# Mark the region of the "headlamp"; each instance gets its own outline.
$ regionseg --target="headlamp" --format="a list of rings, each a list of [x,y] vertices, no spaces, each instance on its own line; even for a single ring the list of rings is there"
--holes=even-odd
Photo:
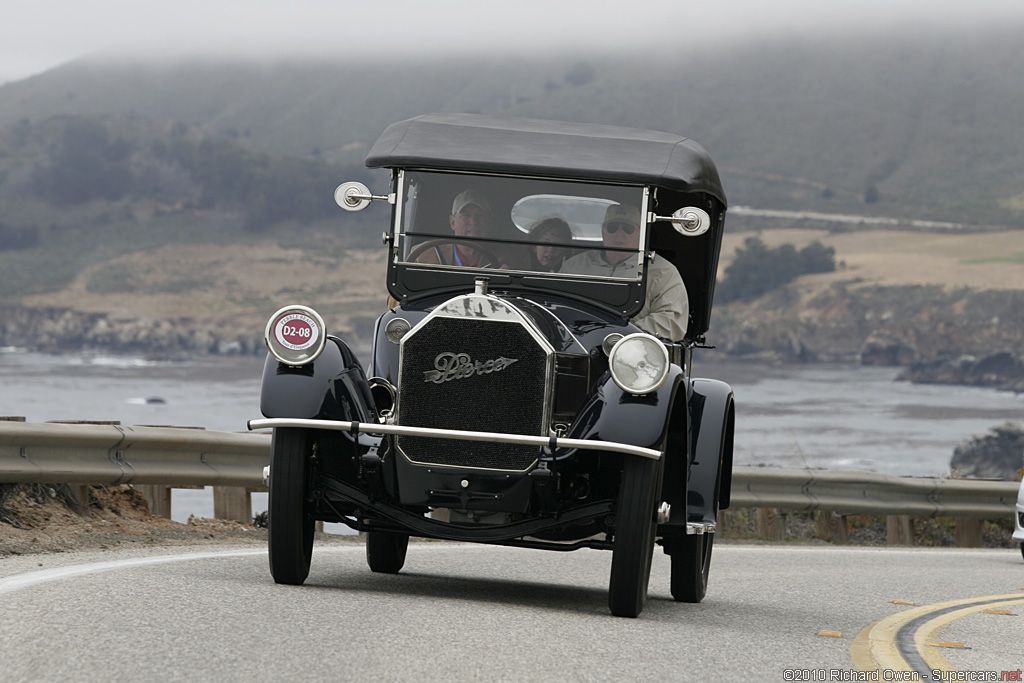
[[[623,337],[613,346],[609,356],[609,366],[613,380],[624,391],[633,394],[646,394],[656,390],[666,381],[670,366],[670,359],[666,346],[654,336],[644,333],[635,333]]]

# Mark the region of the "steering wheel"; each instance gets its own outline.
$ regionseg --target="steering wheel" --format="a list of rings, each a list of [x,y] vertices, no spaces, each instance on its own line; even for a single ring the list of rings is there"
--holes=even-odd
[[[432,239],[422,243],[413,248],[406,258],[406,261],[412,262],[429,249],[445,244],[468,244],[480,254],[481,262],[490,264],[489,267],[498,268],[500,265],[500,261],[493,251],[487,247],[480,245],[474,241],[469,239],[457,237],[443,238]],[[444,264],[447,265],[456,265],[454,264]]]

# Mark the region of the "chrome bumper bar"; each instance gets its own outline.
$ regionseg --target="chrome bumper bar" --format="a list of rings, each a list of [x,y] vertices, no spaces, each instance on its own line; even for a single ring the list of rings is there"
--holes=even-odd
[[[613,452],[639,456],[655,460],[661,459],[661,451],[622,443],[594,440],[533,436],[526,435],[414,427],[365,422],[353,422],[307,419],[288,418],[253,419],[247,422],[249,430],[285,427],[308,428],[387,435],[419,436],[458,440],[516,444],[565,449],[582,449]]]

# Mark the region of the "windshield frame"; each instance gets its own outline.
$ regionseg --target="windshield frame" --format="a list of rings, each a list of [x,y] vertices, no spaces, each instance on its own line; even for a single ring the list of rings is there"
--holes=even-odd
[[[493,186],[495,182],[507,185],[511,182],[536,188],[542,184],[550,183],[543,193],[525,194],[514,203],[510,217],[501,212],[500,221],[515,226],[515,230],[504,227],[505,234],[500,234],[492,228],[489,235],[456,237],[448,224],[435,229],[423,229],[416,225],[416,202],[411,200],[407,172],[403,169],[398,172],[395,213],[392,226],[395,247],[391,255],[395,263],[420,266],[474,268],[471,264],[450,265],[406,260],[415,247],[415,240],[457,240],[493,248],[502,246],[526,248],[551,245],[577,252],[625,252],[631,255],[642,253],[647,242],[648,225],[646,219],[649,192],[643,186],[548,178],[537,178],[476,173],[409,170],[419,176],[429,177],[434,184],[442,177],[452,186],[456,188],[488,178]],[[568,242],[531,239],[528,228],[515,219],[515,210],[527,199],[547,200],[553,197],[569,204],[594,204],[602,214],[581,230],[581,222],[564,219],[571,227],[572,235]],[[622,198],[625,192],[636,193],[630,200],[639,203],[639,234],[636,247],[606,246],[601,239],[601,222],[606,207],[618,203],[615,199],[598,196],[600,189],[610,188]],[[553,272],[531,268],[525,263],[502,263],[503,270],[525,274],[635,281],[642,277],[643,259],[638,258],[634,267],[621,274],[609,275],[587,274],[564,270]],[[546,213],[529,219],[535,223],[552,218],[563,218],[559,214]],[[494,265],[476,268],[485,271],[494,270]],[[565,190],[563,194],[553,194],[554,189]],[[448,188],[445,194],[458,194]],[[580,189],[576,194],[569,194],[574,188]]]
[[[486,277],[493,291],[550,293],[558,294],[613,310],[626,318],[639,312],[644,300],[650,226],[647,221],[651,191],[649,187],[630,183],[615,183],[584,180],[410,168],[393,170],[393,187],[396,197],[390,230],[390,252],[388,262],[388,290],[398,301],[409,301],[431,296],[465,293],[478,278]],[[510,212],[504,212],[503,207],[517,205],[532,189],[532,193],[584,198],[607,197],[639,203],[639,241],[637,247],[626,250],[636,254],[635,266],[625,259],[627,275],[615,274],[611,276],[573,272],[545,272],[512,265],[499,268],[404,260],[413,239],[456,239],[447,223],[427,232],[418,226],[416,212],[421,208],[418,194],[427,183],[412,184],[415,179],[437,181],[436,187],[449,186],[444,195],[452,195],[450,188],[468,185],[500,190],[493,214],[512,220]],[[526,248],[543,244],[520,234],[510,237],[506,235],[472,238],[484,246]],[[580,253],[589,250],[625,251],[604,246],[602,241],[574,239],[571,246]],[[435,195],[432,206],[436,217],[442,203]],[[450,215],[451,203],[444,210]]]

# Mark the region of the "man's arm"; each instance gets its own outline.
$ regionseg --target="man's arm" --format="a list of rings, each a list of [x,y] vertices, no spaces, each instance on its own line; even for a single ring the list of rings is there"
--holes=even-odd
[[[689,310],[687,293],[681,277],[673,264],[655,255],[649,264],[650,268],[645,306],[631,322],[643,330],[656,336],[674,341],[680,341],[685,337],[688,321]]]

